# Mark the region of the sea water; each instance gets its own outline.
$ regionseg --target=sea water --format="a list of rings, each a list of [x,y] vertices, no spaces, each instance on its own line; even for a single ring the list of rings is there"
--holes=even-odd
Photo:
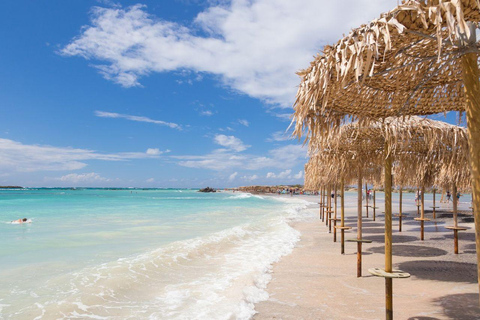
[[[146,190],[130,189],[116,190],[94,189],[26,189],[0,191],[0,318],[7,319],[249,319],[254,313],[254,303],[267,299],[268,295],[264,289],[269,281],[272,264],[291,251],[299,238],[299,233],[288,225],[289,220],[310,216],[305,210],[308,202],[294,199],[278,199],[241,193],[200,193],[195,190]],[[31,223],[11,224],[11,221],[25,217],[31,219]]]

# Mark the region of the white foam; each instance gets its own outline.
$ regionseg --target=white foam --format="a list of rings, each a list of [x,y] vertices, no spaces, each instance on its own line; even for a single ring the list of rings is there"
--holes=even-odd
[[[256,195],[255,195],[248,193],[239,193],[239,194],[231,196],[225,199],[245,199],[252,198],[252,197],[260,199],[264,199],[264,197]]]
[[[41,317],[48,318],[60,318],[122,319],[125,318],[148,319],[250,319],[255,313],[255,303],[268,299],[268,293],[264,290],[271,279],[272,264],[291,252],[301,235],[287,224],[290,219],[301,217],[301,212],[309,202],[287,199],[281,211],[276,205],[274,211],[250,222],[202,237],[173,243],[152,251],[87,268],[51,279],[31,297],[40,302],[24,309],[25,314],[29,314],[35,306],[42,310]]]

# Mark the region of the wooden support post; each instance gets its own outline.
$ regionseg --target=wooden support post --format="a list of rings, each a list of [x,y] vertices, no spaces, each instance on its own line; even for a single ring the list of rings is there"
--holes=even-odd
[[[385,272],[392,272],[392,157],[388,143],[387,141],[384,148],[385,152],[384,169],[385,173],[384,177],[385,195]],[[385,277],[385,281],[386,317],[387,320],[393,320],[393,283],[392,278]]]
[[[436,190],[434,187],[433,192],[433,219],[436,219],[436,203],[435,198],[436,194]]]
[[[325,192],[325,187],[322,187],[322,193],[321,191],[322,195],[322,222],[324,222],[325,218],[325,196],[324,198]]]
[[[457,192],[458,192],[456,183],[454,183],[453,186],[453,211],[454,228],[458,228],[458,203]],[[454,229],[454,253],[458,255],[458,230],[459,229]]]
[[[373,221],[377,220],[376,219],[376,191],[377,190],[373,189]]]
[[[400,187],[399,198],[399,232],[402,232],[402,220],[403,216],[402,211],[402,203],[403,187]]]
[[[320,188],[320,192],[319,205],[319,218],[321,221],[322,211],[322,195],[321,190]]]
[[[330,184],[328,185],[327,202],[327,217],[328,233],[332,233],[332,195],[332,185]]]
[[[369,200],[368,197],[368,186],[366,182],[365,184],[365,195],[366,203],[365,208],[366,206],[366,215],[367,219],[369,216],[369,212],[368,207],[369,209],[368,200]]]
[[[453,186],[452,191],[453,189],[453,214],[454,226],[457,227],[458,227],[458,206],[457,191],[457,186],[454,182]]]
[[[478,282],[480,287],[480,83],[479,79],[480,75],[477,60],[478,57],[476,52],[465,53],[461,58],[462,74],[464,87],[464,91],[466,104],[465,108],[466,112],[468,137],[469,143],[469,157],[472,180],[472,191],[476,241],[477,266],[478,278]],[[466,45],[476,49],[476,25],[471,22],[467,22],[470,32],[470,38],[466,41]]]
[[[330,220],[329,222],[330,215],[329,211],[331,210],[330,195],[331,190],[330,189],[330,185],[327,185],[328,189],[325,190],[325,195],[326,199],[325,200],[326,204],[325,219],[326,226],[330,226],[329,225]],[[330,233],[330,230],[329,231]]]
[[[417,198],[416,202],[417,210],[417,215],[420,215],[420,202],[419,204],[420,199],[419,201],[420,190],[421,189],[417,188],[417,192],[416,196]]]
[[[337,231],[336,227],[337,223],[337,187],[338,187],[336,183],[335,182],[334,189],[334,223],[333,234],[334,232],[333,241],[336,242],[337,240]]]
[[[454,231],[454,253],[457,254],[458,254],[458,230],[456,229],[452,230]]]
[[[421,203],[421,240],[424,240],[424,225],[425,219],[424,221],[425,215],[424,198],[424,189],[425,191],[424,185],[422,185],[421,192],[421,194],[419,194]]]
[[[345,227],[344,221],[345,223],[344,216],[344,179],[342,176],[340,188],[341,195],[341,203],[340,201],[341,207],[341,228],[342,226],[341,233],[341,254],[343,254],[345,253],[344,246],[345,241],[344,236],[345,230],[342,228]]]
[[[358,177],[357,190],[358,188],[357,197],[358,197],[357,202],[357,241],[358,239],[357,246],[357,277],[362,277],[362,241],[361,243],[362,236],[362,169],[360,165],[358,167]]]

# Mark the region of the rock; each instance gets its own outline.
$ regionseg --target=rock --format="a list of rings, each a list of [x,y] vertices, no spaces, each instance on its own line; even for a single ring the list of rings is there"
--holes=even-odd
[[[210,188],[211,187],[207,187],[202,189],[201,189],[197,192],[216,192],[216,189]]]

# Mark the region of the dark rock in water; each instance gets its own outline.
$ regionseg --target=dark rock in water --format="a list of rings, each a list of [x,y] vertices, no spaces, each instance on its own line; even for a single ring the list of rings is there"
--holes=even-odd
[[[211,187],[207,187],[202,189],[201,189],[197,192],[216,192],[216,189],[210,188]]]

